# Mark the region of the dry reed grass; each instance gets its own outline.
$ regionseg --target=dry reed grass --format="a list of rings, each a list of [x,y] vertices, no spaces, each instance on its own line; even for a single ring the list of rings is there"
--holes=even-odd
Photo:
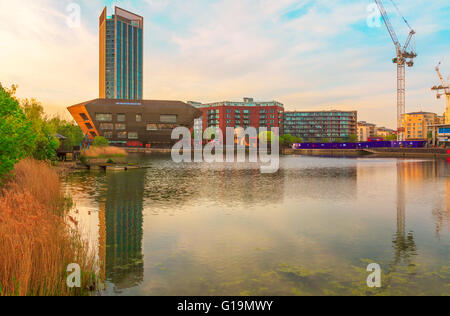
[[[82,155],[88,158],[101,158],[118,157],[122,157],[127,155],[127,153],[123,148],[108,146],[110,147],[91,147],[87,149],[82,152]]]
[[[16,165],[14,177],[0,193],[0,296],[16,296],[37,295],[41,296],[62,295],[84,295],[89,293],[86,287],[91,286],[95,280],[95,256],[89,253],[87,242],[83,241],[77,231],[72,228],[66,215],[68,203],[62,192],[59,177],[49,166],[42,162],[26,159]],[[82,272],[82,289],[71,289],[66,286],[67,266],[72,263],[76,263],[80,265]]]

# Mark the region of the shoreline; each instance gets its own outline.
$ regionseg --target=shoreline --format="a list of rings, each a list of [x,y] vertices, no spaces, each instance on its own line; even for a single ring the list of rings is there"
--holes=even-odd
[[[447,152],[447,149],[437,148],[378,148],[374,149],[282,149],[282,155],[294,155],[317,156],[346,157],[364,157],[371,158],[369,157],[386,158],[419,158],[442,159],[446,159],[450,158],[450,153]]]

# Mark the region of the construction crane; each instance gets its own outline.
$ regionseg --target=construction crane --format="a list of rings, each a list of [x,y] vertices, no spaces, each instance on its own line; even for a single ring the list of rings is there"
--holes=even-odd
[[[450,124],[450,107],[449,109],[450,103],[450,90],[449,83],[445,81],[445,80],[441,73],[439,68],[441,64],[441,62],[439,62],[435,69],[439,77],[442,84],[441,85],[432,87],[431,90],[436,91],[437,95],[437,99],[439,99],[443,96],[446,96],[446,103],[445,120],[445,124]],[[450,80],[450,75],[449,77],[449,82]]]
[[[397,65],[397,113],[398,135],[398,140],[402,141],[405,140],[405,129],[403,121],[403,118],[405,114],[406,103],[405,98],[405,66],[413,67],[414,63],[414,59],[417,55],[414,49],[413,45],[411,45],[413,39],[416,32],[412,29],[407,21],[403,16],[395,3],[391,0],[392,3],[399,13],[403,20],[410,30],[408,37],[404,45],[402,46],[399,41],[395,31],[392,25],[381,0],[375,0],[391,38],[396,48],[396,57],[391,61]]]

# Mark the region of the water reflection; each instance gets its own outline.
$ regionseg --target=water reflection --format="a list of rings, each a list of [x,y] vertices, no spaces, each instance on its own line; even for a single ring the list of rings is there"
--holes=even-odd
[[[131,171],[135,174],[115,173],[108,173],[106,176],[106,186],[104,191],[104,196],[99,196],[99,255],[102,267],[101,274],[106,280],[114,285],[114,291],[119,292],[124,289],[136,286],[143,280],[144,273],[142,245],[143,237],[143,198],[145,173],[140,171]]]
[[[405,191],[406,179],[413,179],[417,180],[424,177],[425,175],[429,176],[434,174],[434,172],[429,173],[433,168],[430,169],[426,168],[419,168],[418,163],[405,164],[398,161],[397,166],[397,229],[393,239],[394,259],[390,267],[389,273],[395,272],[400,265],[411,267],[416,266],[413,262],[414,256],[416,256],[417,247],[416,245],[413,231],[406,232],[406,202]]]
[[[447,270],[450,239],[449,231],[450,181],[449,165],[444,162],[385,159],[341,159],[297,157],[282,157],[280,172],[272,175],[261,175],[257,166],[222,164],[173,164],[168,156],[141,158],[152,168],[123,173],[82,173],[69,175],[66,182],[78,206],[98,211],[97,239],[103,277],[107,280],[107,294],[196,295],[388,294],[446,293],[443,286],[450,280]],[[381,264],[386,277],[382,290],[369,292],[365,284],[367,260]]]

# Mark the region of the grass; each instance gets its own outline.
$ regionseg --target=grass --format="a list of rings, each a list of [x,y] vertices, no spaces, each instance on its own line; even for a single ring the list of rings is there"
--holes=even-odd
[[[108,158],[119,157],[123,157],[127,156],[127,154],[125,150],[121,148],[117,147],[113,147],[112,146],[108,147],[92,147],[83,151],[81,155],[87,158]]]
[[[27,159],[19,162],[16,166],[14,175],[0,191],[0,254],[0,296],[51,296],[88,295],[90,290],[95,284],[95,255],[90,253],[88,245],[80,236],[76,228],[70,222],[66,213],[71,205],[71,200],[65,197],[61,189],[61,185],[58,175],[46,163]],[[67,266],[72,263],[76,263],[80,265],[82,272],[82,289],[71,289],[66,286]]]

